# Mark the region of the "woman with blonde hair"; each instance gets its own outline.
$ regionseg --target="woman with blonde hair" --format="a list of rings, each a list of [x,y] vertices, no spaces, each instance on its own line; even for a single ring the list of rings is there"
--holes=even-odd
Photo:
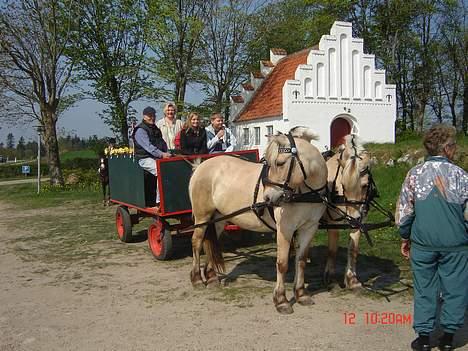
[[[182,121],[176,118],[177,107],[173,102],[169,102],[165,104],[163,111],[165,116],[155,124],[161,130],[163,138],[167,145],[169,150],[175,150],[175,137],[180,131],[183,127]]]
[[[198,114],[194,112],[191,112],[188,117],[185,125],[180,134],[180,138],[181,150],[182,154],[190,155],[191,154],[204,154],[208,153],[207,142],[207,137],[205,129],[201,125],[200,119]]]

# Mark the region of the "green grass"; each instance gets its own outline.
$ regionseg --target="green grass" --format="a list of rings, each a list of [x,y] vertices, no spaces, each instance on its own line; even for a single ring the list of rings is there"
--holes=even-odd
[[[101,199],[101,193],[91,190],[76,191],[57,188],[57,189],[50,188],[50,191],[42,191],[37,195],[37,183],[29,183],[27,184],[0,186],[0,199],[16,206],[23,210],[43,208],[54,207],[58,207],[78,201],[82,204],[100,203]]]
[[[63,161],[76,158],[96,158],[99,156],[92,150],[80,150],[76,151],[69,151],[65,152],[60,155],[61,161]]]

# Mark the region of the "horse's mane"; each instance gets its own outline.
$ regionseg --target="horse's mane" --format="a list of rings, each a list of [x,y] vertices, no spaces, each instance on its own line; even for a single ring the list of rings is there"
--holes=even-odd
[[[362,140],[356,135],[354,134],[350,134],[344,137],[345,143],[346,144],[342,145],[349,156],[358,156],[362,154],[362,153],[366,151],[363,145],[363,144]]]
[[[283,146],[289,146],[289,141],[286,135],[280,132],[275,135],[270,137],[270,141],[266,149],[265,154],[265,158],[268,163],[273,169],[277,166],[275,161],[278,157],[278,147]],[[310,143],[311,140],[319,140],[319,136],[315,133],[309,128],[301,126],[296,126],[289,131],[294,138],[298,138],[303,139]]]

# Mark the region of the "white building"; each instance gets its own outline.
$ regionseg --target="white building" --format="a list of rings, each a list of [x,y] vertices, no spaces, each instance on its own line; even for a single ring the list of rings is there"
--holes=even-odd
[[[267,144],[267,136],[277,131],[286,132],[294,126],[308,126],[320,135],[320,141],[315,143],[322,151],[328,148],[337,146],[345,135],[351,133],[357,134],[364,142],[394,142],[394,132],[396,116],[396,106],[395,85],[386,84],[385,71],[376,69],[374,55],[364,53],[362,38],[352,38],[352,24],[345,22],[334,22],[329,35],[323,35],[318,45],[289,55],[282,49],[270,49],[270,61],[260,61],[260,72],[252,73],[250,82],[242,84],[241,95],[231,96],[231,119],[236,136],[241,149],[259,148],[262,154]]]

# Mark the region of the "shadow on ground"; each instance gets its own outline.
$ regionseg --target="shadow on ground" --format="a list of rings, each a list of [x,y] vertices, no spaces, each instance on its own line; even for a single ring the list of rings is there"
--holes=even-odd
[[[252,240],[256,246],[240,247],[228,241],[224,246],[224,251],[228,254],[225,261],[238,261],[234,268],[225,275],[224,279],[225,285],[235,281],[239,278],[248,279],[254,275],[268,281],[276,281],[276,246],[270,236],[254,234],[258,236]],[[394,262],[388,259],[360,254],[358,258],[357,267],[358,278],[365,285],[368,290],[377,291],[387,291],[390,296],[393,291],[390,287],[396,283],[400,282],[400,270]],[[305,277],[307,288],[312,294],[317,293],[331,287],[324,284],[323,277],[327,255],[327,247],[322,245],[311,248],[309,254],[309,261],[306,268]],[[337,255],[336,280],[342,288],[347,257],[347,248],[339,248]],[[294,258],[290,258],[286,281],[293,284],[295,271]],[[379,293],[383,296],[388,294]]]

